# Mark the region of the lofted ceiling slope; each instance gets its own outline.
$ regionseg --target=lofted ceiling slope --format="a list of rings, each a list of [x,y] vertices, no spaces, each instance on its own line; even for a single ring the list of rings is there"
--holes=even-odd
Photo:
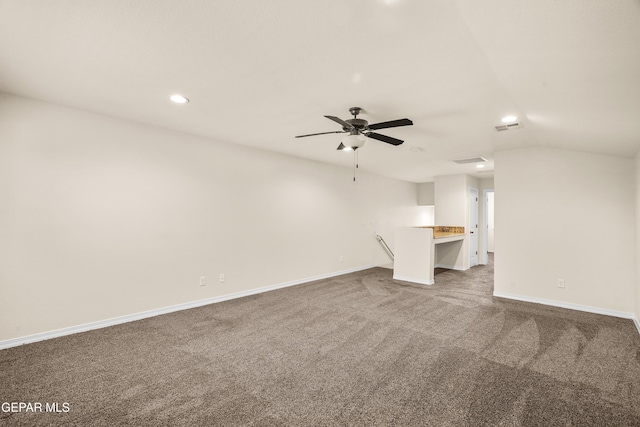
[[[434,176],[459,173],[491,176],[494,151],[531,146],[549,146],[633,158],[640,146],[640,4],[637,0],[521,0],[369,0],[265,1],[81,0],[0,0],[0,91],[234,143],[345,166],[353,164],[350,155],[336,150],[342,135],[332,134],[295,140],[294,135],[339,130],[339,126],[322,115],[349,118],[349,106],[364,107],[363,117],[371,123],[407,117],[414,121],[413,127],[386,129],[380,132],[406,141],[398,148],[371,139],[359,152],[360,169],[381,175],[414,182],[431,181]],[[518,115],[524,128],[505,132],[494,130],[503,115]],[[450,160],[478,156],[488,158],[486,172],[479,173],[474,165],[459,165]],[[167,100],[172,93],[181,93],[192,100],[188,105],[175,105]]]

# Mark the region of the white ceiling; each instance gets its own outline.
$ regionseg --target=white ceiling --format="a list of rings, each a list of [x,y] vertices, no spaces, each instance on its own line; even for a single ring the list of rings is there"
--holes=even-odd
[[[397,148],[372,139],[359,152],[360,169],[412,182],[426,182],[438,175],[476,172],[474,165],[456,165],[452,158],[486,156],[491,171],[494,150],[541,145],[630,157],[640,149],[640,0],[297,0],[182,0],[0,0],[0,91],[235,143],[346,166],[353,164],[351,155],[337,150],[340,133],[294,140],[295,135],[341,129],[322,115],[349,118],[349,106],[364,107],[363,117],[372,123],[406,117],[413,120],[415,126],[378,131],[407,141]],[[523,129],[497,133],[494,128],[507,113],[522,117]],[[192,99],[188,105],[171,104],[167,97],[178,92]]]

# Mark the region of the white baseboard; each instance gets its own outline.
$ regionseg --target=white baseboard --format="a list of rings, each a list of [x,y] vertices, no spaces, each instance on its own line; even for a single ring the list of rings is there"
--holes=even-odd
[[[189,309],[220,302],[266,292],[319,280],[347,274],[375,267],[372,265],[365,266],[306,278],[264,287],[234,293],[180,304],[117,317],[45,332],[6,340],[0,341],[0,350],[13,347],[59,337],[107,327],[183,310]]]
[[[414,278],[408,277],[403,276],[393,275],[393,279],[402,281],[415,283],[425,285],[433,285],[434,281],[433,280],[429,281],[419,280]]]
[[[436,263],[435,266],[435,268],[441,268],[448,269],[452,270],[465,271],[469,269],[468,267],[466,268],[453,265],[447,265]]]
[[[502,298],[515,300],[519,301],[535,303],[557,307],[592,313],[633,320],[634,324],[640,334],[640,323],[634,313],[624,312],[576,304],[552,300],[518,295],[493,291],[493,296]]]
[[[394,266],[393,262],[385,264],[383,264],[376,266],[382,268],[389,269],[393,270]]]

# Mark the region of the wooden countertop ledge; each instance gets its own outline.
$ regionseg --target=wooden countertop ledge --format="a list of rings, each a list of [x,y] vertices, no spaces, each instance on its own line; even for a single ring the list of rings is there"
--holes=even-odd
[[[417,228],[433,228],[433,238],[435,239],[448,237],[462,235],[466,232],[463,226],[426,226]]]

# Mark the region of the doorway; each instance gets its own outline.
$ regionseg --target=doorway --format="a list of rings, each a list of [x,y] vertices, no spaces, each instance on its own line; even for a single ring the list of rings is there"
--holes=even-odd
[[[478,265],[478,189],[474,188],[470,188],[469,192],[469,251],[470,267]]]
[[[494,217],[494,189],[488,189],[483,191],[483,199],[484,203],[483,212],[485,232],[483,238],[482,251],[483,265],[489,262],[489,253],[494,253],[494,236],[495,232]]]

